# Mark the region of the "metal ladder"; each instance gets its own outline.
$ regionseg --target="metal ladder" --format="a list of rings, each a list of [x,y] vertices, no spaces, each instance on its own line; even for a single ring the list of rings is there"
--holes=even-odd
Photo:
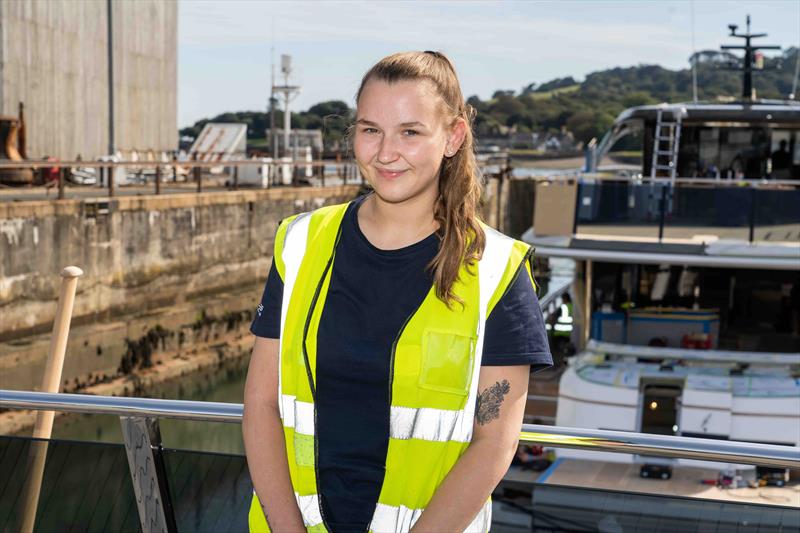
[[[677,174],[678,153],[680,142],[682,119],[682,110],[678,108],[668,108],[658,109],[656,125],[654,132],[654,142],[650,178],[667,177],[674,181]],[[672,120],[665,120],[667,113],[672,115]]]

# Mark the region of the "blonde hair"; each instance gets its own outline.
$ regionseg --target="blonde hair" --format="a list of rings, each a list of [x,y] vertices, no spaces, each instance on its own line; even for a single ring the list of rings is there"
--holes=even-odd
[[[454,156],[443,158],[439,178],[439,189],[434,211],[434,218],[439,223],[440,249],[428,267],[433,271],[434,284],[437,297],[449,305],[454,301],[463,303],[453,292],[453,286],[458,279],[462,264],[472,267],[481,257],[485,246],[485,235],[478,218],[478,211],[482,195],[482,182],[474,151],[472,126],[475,115],[475,109],[464,101],[455,69],[450,60],[440,52],[426,51],[397,53],[383,58],[364,75],[356,96],[357,104],[367,81],[376,80],[391,83],[401,81],[425,80],[430,81],[441,99],[448,124],[452,127],[458,119],[463,119],[467,126],[464,141]]]

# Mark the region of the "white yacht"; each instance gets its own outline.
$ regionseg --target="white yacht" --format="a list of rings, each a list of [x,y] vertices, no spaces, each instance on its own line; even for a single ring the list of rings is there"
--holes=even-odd
[[[572,342],[578,351],[560,377],[555,425],[800,446],[800,102],[743,97],[738,101],[697,102],[640,106],[623,111],[589,159],[587,171],[575,179],[553,179],[537,184],[533,227],[523,237],[540,257],[572,259],[576,267],[572,291],[575,312]],[[618,148],[642,150],[640,165],[602,166]],[[559,456],[621,461],[638,460],[633,456],[561,449]]]

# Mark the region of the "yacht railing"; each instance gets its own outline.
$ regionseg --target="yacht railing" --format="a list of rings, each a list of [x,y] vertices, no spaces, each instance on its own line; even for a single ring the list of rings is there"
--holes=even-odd
[[[539,299],[539,305],[542,312],[544,321],[547,322],[552,315],[559,310],[562,301],[562,296],[570,290],[573,279],[569,277],[562,277],[554,277],[549,280],[546,294]]]
[[[749,364],[779,366],[800,366],[800,353],[785,353],[718,350],[697,350],[669,347],[657,347],[622,344],[599,341],[592,339],[587,344],[586,351],[602,354],[637,357],[637,358],[661,360],[666,359],[679,359],[687,361],[698,361],[739,364],[745,361]]]
[[[585,176],[577,181],[572,234],[591,234],[599,231],[603,234],[613,234],[613,227],[626,228],[635,232],[630,236],[658,242],[688,238],[694,233],[718,233],[720,238],[751,242],[772,242],[797,243],[800,239],[800,215],[795,207],[800,201],[800,184],[796,181],[739,181],[696,178],[670,180],[666,178],[598,179]]]
[[[176,522],[167,486],[167,477],[158,419],[172,419],[214,422],[241,423],[243,414],[243,404],[74,394],[0,390],[0,409],[25,409],[119,416],[142,531],[177,531]],[[796,447],[614,431],[522,424],[520,442],[543,444],[556,447],[673,458],[681,458],[783,468],[800,469],[800,454]]]

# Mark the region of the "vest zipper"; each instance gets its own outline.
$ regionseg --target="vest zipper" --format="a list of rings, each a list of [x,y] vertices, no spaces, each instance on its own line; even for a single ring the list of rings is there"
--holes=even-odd
[[[402,335],[407,325],[422,305],[427,297],[427,292],[426,295],[418,305],[414,309],[405,320],[402,325],[393,341],[390,356],[389,381],[388,391],[390,412],[393,399],[393,389],[394,367],[397,346]],[[381,489],[379,493],[379,499],[383,489],[383,484],[385,481],[385,464],[384,466],[384,479],[381,484]],[[369,532],[371,525],[371,519],[365,531],[365,533]],[[388,439],[392,439],[390,435]]]
[[[316,485],[317,485],[318,505],[323,524],[327,531],[331,532],[331,529],[324,514],[320,489],[319,474],[317,416],[317,410],[316,389],[308,355],[306,343],[311,320],[315,308],[323,285],[334,260],[336,247],[340,239],[341,233],[341,222],[336,236],[331,254],[326,264],[325,268],[316,288],[310,304],[304,327],[302,341],[302,352],[308,380],[314,407],[314,465]]]

